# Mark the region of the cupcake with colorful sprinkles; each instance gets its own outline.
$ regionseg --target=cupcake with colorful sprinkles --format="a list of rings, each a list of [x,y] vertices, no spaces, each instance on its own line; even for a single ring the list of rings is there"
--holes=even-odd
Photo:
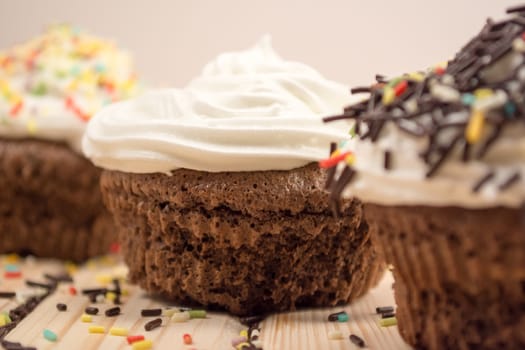
[[[419,73],[408,74],[392,79],[377,76],[377,83],[369,87],[355,88],[354,92],[371,94],[367,100],[347,107],[342,115],[325,120],[348,119],[356,120],[356,139],[350,162],[340,162],[334,178],[333,198],[355,196],[365,201],[365,215],[371,227],[372,237],[393,267],[399,329],[406,341],[420,349],[525,349],[525,140],[525,6],[508,9],[510,18],[497,22],[489,19],[479,34],[466,44],[445,67],[438,67],[425,74]]]
[[[340,208],[345,215],[334,220],[329,205],[329,194],[324,188],[325,174],[315,163],[327,155],[326,145],[333,139],[347,136],[348,125],[324,125],[321,117],[338,112],[350,101],[347,87],[328,80],[307,65],[283,60],[271,48],[269,37],[265,38],[250,50],[223,54],[206,66],[201,75],[182,90],[164,90],[147,93],[136,99],[109,106],[98,113],[89,125],[83,141],[83,152],[97,165],[106,169],[102,175],[101,184],[104,200],[116,219],[123,253],[130,270],[129,278],[151,293],[160,294],[180,304],[199,304],[241,315],[293,309],[302,306],[326,306],[350,302],[363,294],[377,282],[385,266],[372,247],[361,204],[356,198],[342,201]]]
[[[102,40],[64,25],[52,26],[42,35],[28,42],[0,53],[0,231],[2,235],[0,242],[0,253],[13,252],[75,260],[82,260],[94,255],[106,252],[114,239],[114,227],[110,216],[103,206],[99,189],[100,171],[81,155],[80,148],[82,135],[90,117],[104,105],[129,96],[135,92],[135,77],[129,55],[117,49],[112,42]]]

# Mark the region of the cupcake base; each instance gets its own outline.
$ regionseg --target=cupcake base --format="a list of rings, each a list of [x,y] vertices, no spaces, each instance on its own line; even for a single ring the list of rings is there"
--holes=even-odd
[[[377,205],[365,204],[366,218],[371,224],[372,237],[388,262],[394,266],[395,292],[399,330],[405,341],[419,349],[525,349],[525,230],[520,211],[506,208],[468,209],[453,207],[388,207]]]
[[[328,194],[322,190],[323,173],[313,164],[302,168],[286,171],[210,173],[181,169],[174,171],[171,176],[160,174],[132,174],[105,170],[100,181],[105,202],[114,215],[119,226],[123,254],[130,271],[129,277],[149,292],[163,296],[176,303],[188,305],[199,304],[212,309],[222,309],[238,315],[287,310],[303,306],[329,306],[346,303],[357,298],[378,282],[383,272],[384,264],[371,245],[367,224],[363,219],[361,202],[354,200],[343,203],[344,216],[334,219],[328,205]]]
[[[100,170],[96,168],[87,160],[71,150],[66,145],[45,141],[24,139],[18,140],[0,139],[0,231],[2,235],[0,242],[0,253],[19,253],[79,261],[108,252],[110,246],[116,239],[113,220],[104,207],[101,198],[99,187]]]

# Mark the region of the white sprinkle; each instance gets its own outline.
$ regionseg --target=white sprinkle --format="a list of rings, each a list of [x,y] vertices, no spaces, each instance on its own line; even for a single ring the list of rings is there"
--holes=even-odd
[[[439,84],[435,84],[430,87],[430,92],[432,95],[438,99],[443,102],[455,102],[459,101],[461,96],[459,92],[455,89],[451,87],[445,85]]]
[[[189,320],[190,319],[190,315],[189,312],[185,311],[181,312],[176,312],[172,315],[171,320],[173,322],[185,322]]]
[[[513,40],[512,45],[513,49],[518,52],[522,52],[521,53],[525,52],[525,42],[524,40],[520,38],[517,38]]]
[[[449,74],[444,74],[441,79],[441,82],[446,85],[448,85],[450,86],[454,84],[455,80],[453,76]]]
[[[104,303],[105,301],[105,296],[102,294],[98,294],[96,297],[96,302],[99,303]]]
[[[508,98],[507,94],[502,90],[496,90],[493,95],[488,97],[476,100],[473,105],[473,108],[482,111],[486,111],[497,108],[503,106],[507,102]]]
[[[259,340],[254,340],[250,342],[257,348],[263,348],[263,344],[261,340],[257,339]]]
[[[328,332],[328,338],[332,340],[339,340],[344,338],[342,332],[337,330],[333,330]]]

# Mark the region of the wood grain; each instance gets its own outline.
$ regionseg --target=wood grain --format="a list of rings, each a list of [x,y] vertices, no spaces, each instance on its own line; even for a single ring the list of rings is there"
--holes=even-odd
[[[130,295],[123,298],[122,313],[117,317],[104,317],[104,310],[113,306],[110,302],[94,304],[100,309],[99,316],[93,316],[93,323],[82,323],[80,317],[86,307],[92,305],[86,297],[81,295],[71,296],[68,291],[70,284],[61,284],[55,293],[47,298],[6,337],[7,340],[20,342],[27,346],[35,346],[40,349],[131,349],[124,337],[113,336],[108,334],[110,327],[123,327],[129,329],[129,334],[142,334],[154,342],[154,349],[219,350],[232,349],[231,340],[239,335],[240,331],[245,328],[236,318],[223,313],[209,312],[207,319],[193,319],[185,323],[171,323],[168,318],[163,318],[163,326],[150,332],[144,331],[144,324],[152,319],[140,317],[140,309],[173,306],[148,296],[138,287],[124,284]],[[411,349],[401,339],[395,326],[384,328],[378,325],[378,317],[375,313],[375,306],[394,304],[391,286],[393,281],[391,274],[387,273],[378,287],[370,291],[367,295],[351,305],[333,308],[311,309],[272,315],[261,323],[261,338],[265,350],[357,349],[348,339],[350,334],[356,334],[365,340],[369,349],[385,350],[398,349]],[[122,264],[103,260],[81,267],[74,276],[74,286],[79,290],[85,288],[100,287],[100,276],[123,276],[126,270]],[[63,265],[45,259],[20,263],[23,273],[22,279],[3,279],[0,284],[0,291],[29,289],[23,284],[26,278],[42,281],[43,272],[57,273],[63,270]],[[350,321],[342,323],[326,321],[329,314],[345,309],[350,316]],[[41,335],[45,327],[58,334],[58,341],[52,344]],[[89,334],[87,328],[94,323],[106,327],[107,334]],[[7,311],[18,304],[13,300],[0,299],[0,311]],[[330,340],[327,333],[332,330],[340,330],[345,337],[341,340]],[[185,332],[192,334],[194,345],[184,345],[181,338]],[[59,302],[66,303],[69,309],[65,312],[58,312],[55,305]]]

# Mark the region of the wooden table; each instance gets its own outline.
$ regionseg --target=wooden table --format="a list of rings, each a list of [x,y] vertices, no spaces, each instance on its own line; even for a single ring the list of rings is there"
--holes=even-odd
[[[231,342],[245,327],[236,318],[223,313],[210,312],[206,319],[193,319],[184,323],[172,323],[165,317],[161,327],[149,332],[144,331],[144,324],[153,319],[140,317],[140,310],[144,308],[168,307],[167,303],[148,297],[139,287],[123,284],[129,294],[122,299],[121,314],[116,317],[104,317],[104,310],[113,306],[111,302],[92,304],[87,297],[79,294],[71,295],[69,289],[72,284],[60,284],[56,291],[46,299],[12,331],[7,335],[6,340],[20,342],[26,346],[35,346],[40,349],[131,349],[125,338],[106,334],[88,334],[88,327],[93,324],[105,326],[107,332],[112,327],[123,327],[129,329],[129,334],[141,334],[154,341],[153,349],[220,350],[233,349]],[[304,310],[273,315],[262,321],[260,336],[265,350],[358,349],[348,338],[350,334],[356,334],[365,340],[369,349],[402,350],[411,348],[401,340],[396,326],[382,327],[378,325],[379,316],[375,314],[375,306],[394,304],[391,286],[393,281],[391,274],[387,273],[379,286],[372,290],[364,297],[351,305],[342,307]],[[74,275],[74,286],[78,289],[98,287],[114,277],[123,278],[127,272],[125,266],[114,257],[107,257],[81,266]],[[0,291],[13,290],[29,290],[25,285],[25,278],[44,282],[43,273],[58,273],[64,270],[64,264],[49,260],[26,259],[17,263],[22,272],[21,278],[8,279],[2,274],[0,285]],[[99,316],[93,316],[92,324],[81,322],[80,318],[85,308],[92,305],[100,308]],[[342,323],[326,321],[328,314],[344,310],[350,315],[350,321]],[[0,299],[0,312],[10,310],[18,304],[14,299]],[[45,328],[50,329],[58,335],[58,340],[54,342],[47,341],[42,334]],[[328,338],[328,333],[333,330],[339,330],[345,337],[340,340],[332,340]],[[193,345],[184,345],[182,339],[184,333],[192,334]],[[56,303],[66,303],[69,309],[64,312],[57,311]],[[3,258],[3,268],[10,262]]]

